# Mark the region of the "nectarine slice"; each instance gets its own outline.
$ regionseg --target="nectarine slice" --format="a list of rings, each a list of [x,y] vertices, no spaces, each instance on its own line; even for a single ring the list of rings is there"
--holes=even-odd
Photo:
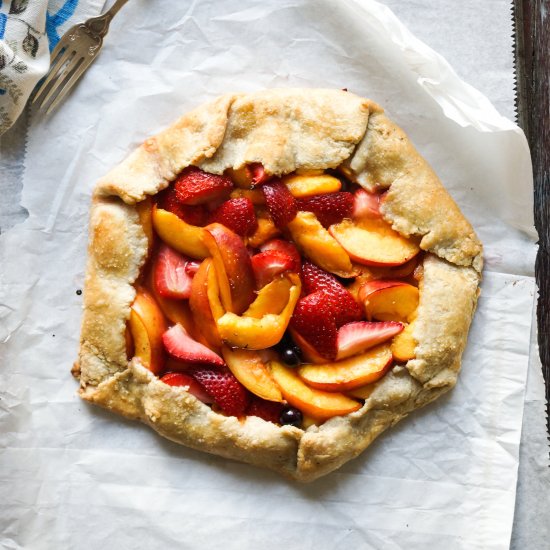
[[[206,237],[204,241],[212,257],[216,270],[222,303],[226,310],[239,315],[248,308],[254,298],[255,281],[250,256],[241,238],[235,233],[220,223],[212,223],[205,228],[210,237]]]
[[[144,365],[156,375],[162,370],[164,363],[164,353],[162,341],[162,336],[167,327],[165,319],[161,310],[152,295],[143,288],[138,288],[135,299],[131,307],[129,322],[130,331],[134,342],[134,356],[140,358]]]
[[[391,339],[403,331],[404,327],[402,323],[390,321],[382,322],[370,322],[360,321],[347,323],[338,329],[337,342],[337,346],[338,350],[336,358],[338,360],[344,359],[356,355],[385,342]]]
[[[392,342],[391,349],[394,359],[398,362],[406,362],[416,357],[416,349],[417,343],[413,336],[414,326],[414,321],[405,327],[403,332],[395,337]]]
[[[229,198],[247,198],[255,205],[265,205],[265,197],[261,189],[243,189],[237,188],[232,191]]]
[[[286,274],[292,283],[289,290],[287,303],[279,315],[267,314],[260,318],[241,316],[228,312],[217,319],[217,326],[221,338],[230,345],[241,348],[258,350],[268,348],[275,345],[281,340],[288,325],[301,291],[301,283],[299,277],[295,274]]]
[[[262,209],[257,209],[256,211],[258,227],[252,235],[246,239],[247,244],[255,248],[259,248],[263,244],[281,234],[280,230],[276,226],[266,210]]]
[[[365,400],[369,398],[377,385],[373,383],[371,383],[359,387],[354,389],[347,392],[346,393],[351,397],[359,398]]]
[[[258,319],[269,313],[277,315],[281,313],[288,301],[290,288],[293,285],[287,277],[279,277],[269,283],[260,290],[255,300],[243,314],[243,316],[258,318]]]
[[[344,249],[329,233],[317,219],[313,213],[304,211],[299,211],[297,215],[287,226],[292,236],[293,240],[307,258],[320,267],[330,272],[343,277],[350,277],[354,275],[354,270],[348,254]]]
[[[329,229],[330,233],[345,250],[354,261],[367,265],[382,266],[395,266],[403,264],[413,258],[419,251],[418,246],[413,242],[392,229],[390,225],[382,220],[370,219],[363,219],[356,222],[349,220],[344,220],[338,224],[332,225]]]
[[[392,363],[392,354],[389,344],[382,344],[360,355],[332,363],[321,365],[308,365],[300,367],[297,371],[301,379],[311,387],[327,391],[346,391],[378,380],[385,374]]]
[[[419,301],[419,293],[418,288],[402,281],[396,280],[376,280],[365,283],[359,290],[359,299],[363,302],[367,319],[370,320],[374,319],[382,321],[410,322],[415,316]]]
[[[217,290],[217,280],[214,268],[212,263],[212,259],[209,258],[203,261],[192,281],[191,292],[189,304],[196,327],[209,344],[216,349],[220,348],[222,343],[217,328],[215,318],[212,311],[208,293],[210,289],[214,294]],[[217,314],[223,314],[223,311],[219,312]],[[184,325],[185,329],[188,326]]]
[[[297,332],[291,329],[290,331],[292,338],[296,344],[300,349],[305,360],[312,363],[317,363],[322,364],[326,363],[327,359],[319,354],[313,346],[308,342]]]
[[[235,348],[234,350],[224,346],[222,351],[223,357],[228,367],[239,381],[244,386],[255,395],[269,401],[283,402],[284,400],[280,390],[270,371],[263,362],[259,353],[255,351]]]
[[[327,392],[309,387],[303,381],[294,370],[287,367],[276,361],[269,362],[269,364],[273,377],[280,388],[284,398],[293,406],[296,407],[305,413],[318,419],[327,419],[336,416],[345,415],[358,410],[361,406],[360,403],[348,397],[341,393]]]
[[[327,174],[313,175],[315,174],[292,174],[281,179],[286,185],[291,194],[296,198],[307,197],[320,194],[332,193],[339,191],[341,187],[341,183],[339,179]]]
[[[165,243],[181,253],[196,259],[202,259],[210,255],[208,250],[203,242],[205,231],[202,227],[195,226],[188,224],[176,215],[170,212],[153,205],[152,216],[152,220],[155,231]]]
[[[151,197],[148,196],[142,201],[136,204],[136,209],[138,213],[139,219],[143,229],[148,241],[148,252],[151,253],[154,241],[154,233],[153,228],[152,215],[153,203]]]

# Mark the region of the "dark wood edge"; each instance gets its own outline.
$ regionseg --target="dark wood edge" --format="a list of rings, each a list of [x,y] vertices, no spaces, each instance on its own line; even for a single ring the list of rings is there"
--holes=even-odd
[[[534,211],[535,225],[539,235],[539,250],[536,261],[535,272],[539,293],[539,297],[537,309],[538,341],[546,389],[547,427],[550,433],[550,247],[550,0],[514,0],[514,5],[516,32],[516,61],[518,122],[525,132],[531,149],[534,181]]]

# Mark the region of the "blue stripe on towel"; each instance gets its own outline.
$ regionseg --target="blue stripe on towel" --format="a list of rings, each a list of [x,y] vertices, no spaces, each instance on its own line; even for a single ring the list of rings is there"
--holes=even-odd
[[[49,49],[52,51],[60,38],[58,31],[58,28],[64,24],[74,13],[78,4],[79,0],[66,0],[63,6],[58,11],[56,14],[52,15],[48,12],[46,14],[46,30],[49,41]]]
[[[0,13],[0,40],[3,39],[5,32],[7,18],[6,14],[2,13]],[[1,6],[1,0],[0,1],[0,8]]]

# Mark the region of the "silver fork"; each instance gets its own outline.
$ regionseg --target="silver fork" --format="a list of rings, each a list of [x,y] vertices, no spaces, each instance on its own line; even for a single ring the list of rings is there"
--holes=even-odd
[[[128,0],[116,0],[112,7],[102,15],[88,19],[83,23],[75,25],[68,30],[59,41],[52,53],[50,68],[45,80],[37,87],[32,103],[36,104],[38,108],[42,110],[49,104],[46,110],[46,115],[54,110],[67,94],[98,55],[103,43],[103,37],[107,34],[111,20]]]

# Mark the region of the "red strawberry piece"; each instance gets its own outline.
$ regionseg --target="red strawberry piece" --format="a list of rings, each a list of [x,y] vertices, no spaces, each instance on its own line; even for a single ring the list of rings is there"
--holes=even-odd
[[[380,205],[380,194],[370,193],[363,189],[358,189],[354,195],[354,199],[352,216],[354,219],[369,218],[381,218]]]
[[[293,259],[293,264],[291,269],[290,267],[290,271],[299,272],[301,265],[301,257],[299,252],[294,244],[288,241],[281,239],[272,239],[261,246],[260,249],[263,253],[264,252],[272,250],[279,252],[285,253]]]
[[[186,390],[204,403],[209,404],[213,402],[212,398],[194,378],[186,374],[177,372],[168,372],[162,376],[161,381],[170,386],[187,386]]]
[[[161,296],[178,299],[182,299],[189,298],[191,291],[192,277],[187,270],[187,266],[191,263],[189,259],[164,244],[160,246],[155,262],[153,275],[155,287]]]
[[[201,226],[206,224],[208,216],[208,210],[202,205],[192,206],[182,204],[176,193],[174,186],[170,186],[169,188],[160,193],[157,202],[158,206],[163,209],[172,212],[187,223],[192,225]]]
[[[313,212],[321,224],[325,227],[341,222],[345,218],[351,218],[354,204],[354,199],[352,194],[348,192],[335,192],[297,199],[297,204],[298,210]]]
[[[243,197],[239,198],[230,199],[224,202],[210,214],[209,223],[218,222],[230,229],[242,237],[252,234],[258,226],[253,203],[250,199]]]
[[[280,416],[284,408],[283,403],[268,401],[258,397],[254,397],[251,402],[246,411],[247,416],[256,416],[262,418],[262,419],[276,424],[280,424]]]
[[[334,360],[337,354],[337,332],[334,313],[334,308],[330,298],[324,291],[318,291],[300,299],[297,304],[290,322],[290,326],[312,346],[313,346],[318,353],[327,359]]]
[[[397,322],[370,322],[362,321],[349,323],[344,325],[338,330],[337,343],[338,352],[337,357],[338,360],[357,354],[384,342],[392,338],[398,334],[404,329],[404,324]]]
[[[303,290],[305,294],[322,291],[328,296],[334,312],[336,325],[338,327],[350,322],[362,320],[363,316],[363,310],[350,293],[334,276],[313,264],[309,262],[304,262],[302,269],[302,274]]]
[[[186,264],[185,269],[187,274],[191,277],[195,275],[199,268],[201,264],[201,262],[194,261],[190,261]]]
[[[263,166],[261,163],[253,163],[246,166],[246,170],[248,174],[250,180],[253,186],[258,185],[264,183],[272,177],[267,175]]]
[[[182,171],[178,176],[174,183],[174,188],[177,195],[182,204],[189,205],[194,205],[206,203],[227,196],[232,188],[233,184],[229,177],[221,175],[211,174],[191,165]]]
[[[269,250],[252,256],[251,261],[257,288],[261,288],[273,280],[276,276],[288,271],[293,270],[295,263],[293,259],[285,253],[273,250]]]
[[[194,369],[192,372],[193,377],[201,384],[205,391],[209,394],[224,413],[230,416],[243,416],[248,404],[249,396],[246,390],[229,370],[225,368],[221,369],[203,367]]]
[[[163,334],[162,338],[165,349],[171,356],[181,361],[203,364],[223,366],[224,362],[221,357],[207,347],[191,338],[184,328],[180,324],[176,324],[169,329]]]
[[[269,212],[275,225],[280,229],[284,229],[288,223],[294,219],[297,213],[296,199],[292,195],[284,183],[277,181],[270,181],[262,186],[262,190],[264,194]]]

